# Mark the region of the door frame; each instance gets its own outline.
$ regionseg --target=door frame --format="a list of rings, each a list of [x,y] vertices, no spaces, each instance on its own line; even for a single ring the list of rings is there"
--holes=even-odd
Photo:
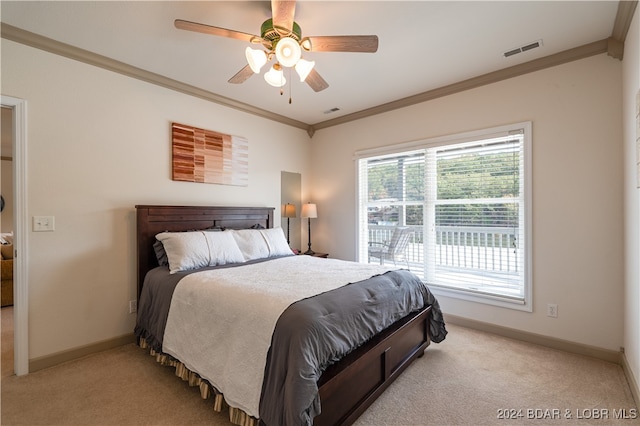
[[[24,375],[29,373],[28,320],[28,268],[27,247],[28,243],[27,190],[27,102],[22,99],[1,95],[1,106],[13,109],[13,142],[12,140],[14,208],[13,214],[14,222],[14,272],[13,276],[14,296],[14,371],[16,375]]]

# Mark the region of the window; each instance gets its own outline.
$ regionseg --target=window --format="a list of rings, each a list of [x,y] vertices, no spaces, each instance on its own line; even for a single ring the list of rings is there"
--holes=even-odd
[[[530,221],[529,160],[531,123],[521,123],[515,125],[356,153],[358,176],[358,257],[361,262],[378,262],[407,267],[423,279],[435,293],[531,311],[530,264]],[[404,245],[399,230],[409,228],[410,236]]]

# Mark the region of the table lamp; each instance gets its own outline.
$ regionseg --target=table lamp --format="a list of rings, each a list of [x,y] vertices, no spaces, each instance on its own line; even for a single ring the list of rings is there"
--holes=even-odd
[[[311,249],[311,235],[310,218],[317,218],[317,208],[316,204],[311,203],[307,203],[302,206],[302,210],[301,215],[302,218],[308,218],[308,250],[303,254],[308,255],[312,255],[316,253]]]

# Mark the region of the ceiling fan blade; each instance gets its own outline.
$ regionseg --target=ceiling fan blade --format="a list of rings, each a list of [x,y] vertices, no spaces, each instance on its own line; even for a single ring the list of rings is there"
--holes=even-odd
[[[378,37],[375,35],[346,35],[344,36],[315,36],[304,38],[302,44],[304,48],[307,39],[310,45],[309,51],[316,52],[358,52],[373,53],[377,51],[378,47]]]
[[[306,78],[305,81],[315,92],[319,92],[329,87],[329,85],[320,75],[314,67]]]
[[[227,81],[230,83],[237,84],[241,84],[249,78],[254,74],[253,70],[251,69],[249,65],[247,65]]]
[[[237,31],[208,25],[179,19],[174,20],[175,27],[179,29],[203,33],[213,35],[231,38],[249,42],[256,40],[262,41],[261,37],[254,35]]]
[[[282,0],[271,0],[272,15],[272,19],[274,27],[279,27],[289,31],[292,30],[293,26],[296,5],[296,1]]]

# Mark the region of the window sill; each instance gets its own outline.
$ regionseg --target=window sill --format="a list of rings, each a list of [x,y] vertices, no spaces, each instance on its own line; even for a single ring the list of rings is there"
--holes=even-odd
[[[447,287],[431,284],[427,284],[430,291],[437,297],[441,296],[446,297],[473,302],[497,306],[510,309],[528,312],[532,312],[532,306],[530,300],[527,302],[526,298],[522,299],[482,293]]]

